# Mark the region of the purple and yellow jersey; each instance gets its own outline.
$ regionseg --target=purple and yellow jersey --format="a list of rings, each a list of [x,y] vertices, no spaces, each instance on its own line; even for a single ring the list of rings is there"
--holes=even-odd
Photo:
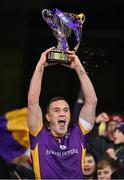
[[[79,124],[75,125],[72,126],[68,131],[66,135],[60,138],[59,139],[53,136],[48,128],[44,127],[38,132],[36,136],[30,134],[30,140],[33,163],[35,174],[36,179],[82,179],[83,177],[82,169],[83,165],[86,148],[86,144],[88,135],[88,133],[91,129],[86,131],[87,127],[86,130],[80,122],[79,120]]]

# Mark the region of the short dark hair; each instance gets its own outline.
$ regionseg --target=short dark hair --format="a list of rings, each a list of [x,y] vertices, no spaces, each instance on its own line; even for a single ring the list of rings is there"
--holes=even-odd
[[[61,96],[57,96],[52,98],[51,98],[48,103],[47,106],[46,111],[47,109],[47,113],[49,108],[49,107],[51,103],[56,101],[63,100],[66,102],[67,102],[68,106],[69,104],[67,100],[65,100],[67,99]]]
[[[86,152],[86,156],[92,156],[93,157],[96,164],[97,164],[97,159],[95,153],[92,151],[87,150]]]
[[[117,168],[117,164],[115,160],[111,159],[107,158],[109,159],[104,159],[98,162],[97,166],[97,170],[100,170],[106,168],[108,166],[110,166],[112,170],[116,170]]]

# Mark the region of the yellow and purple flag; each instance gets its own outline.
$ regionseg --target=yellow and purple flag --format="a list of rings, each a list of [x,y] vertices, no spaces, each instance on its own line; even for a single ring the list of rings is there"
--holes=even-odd
[[[2,115],[0,115],[0,156],[2,156],[5,160],[10,161],[11,161],[16,158],[23,154],[29,147],[29,132],[27,122],[27,108],[25,107],[23,108],[14,110],[6,113]]]

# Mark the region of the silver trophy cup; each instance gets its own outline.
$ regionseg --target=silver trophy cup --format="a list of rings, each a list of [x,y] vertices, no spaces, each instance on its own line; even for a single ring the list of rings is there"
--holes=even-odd
[[[78,38],[78,44],[76,48],[74,49],[75,51],[78,49],[81,38],[82,32],[82,25],[85,18],[86,17],[82,14],[78,15],[71,13],[63,13],[63,11],[61,16],[60,10],[58,14],[52,11],[53,10],[44,9],[42,12],[42,16],[43,18],[47,23],[49,25],[53,32],[53,34],[57,40],[57,45],[54,49],[54,50],[49,53],[48,54],[47,58],[47,62],[52,63],[57,63],[70,64],[69,51],[69,46],[67,40],[68,37],[70,37],[73,29],[73,25],[75,27],[77,27],[76,31]],[[77,20],[81,23],[78,23],[78,26],[77,26],[73,23]],[[83,18],[83,22],[82,20]]]

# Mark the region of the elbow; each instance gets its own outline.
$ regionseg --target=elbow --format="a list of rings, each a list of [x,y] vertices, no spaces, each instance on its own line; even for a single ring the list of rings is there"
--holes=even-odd
[[[92,100],[92,104],[96,107],[98,102],[98,100],[96,96],[94,96]]]
[[[95,107],[97,106],[98,100],[95,94],[94,96],[92,96],[85,101],[87,102],[85,103],[90,104]]]
[[[96,106],[98,102],[98,98],[95,96],[93,99],[93,104]]]

